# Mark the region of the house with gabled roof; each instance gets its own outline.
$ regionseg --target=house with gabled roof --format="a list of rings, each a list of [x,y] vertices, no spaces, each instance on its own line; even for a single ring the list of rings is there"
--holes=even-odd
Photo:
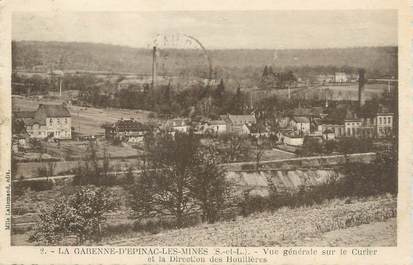
[[[309,118],[304,116],[293,116],[290,120],[289,127],[290,125],[290,128],[302,135],[309,134],[311,126]]]
[[[173,132],[190,133],[188,132],[192,129],[191,128],[190,120],[186,118],[173,118],[175,119],[170,119],[165,122],[162,127],[165,130],[172,133]]]
[[[71,139],[71,115],[65,105],[40,104],[36,111],[21,111],[13,112],[13,119],[23,123],[27,133],[32,138],[37,138],[42,139],[46,138],[61,139]]]
[[[139,143],[143,142],[145,136],[150,130],[149,126],[140,122],[136,121],[132,118],[130,119],[121,119],[115,122],[116,123],[105,124],[102,126],[105,130],[105,135],[106,139],[111,140],[119,140],[123,142],[135,143]]]
[[[238,134],[249,134],[250,132],[249,127],[257,123],[256,119],[254,115],[235,115],[228,114],[224,115],[221,115],[221,119],[224,120],[227,126],[227,132]]]

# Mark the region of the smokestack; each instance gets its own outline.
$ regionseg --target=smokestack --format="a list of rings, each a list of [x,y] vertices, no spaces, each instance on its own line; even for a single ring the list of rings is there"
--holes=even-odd
[[[156,46],[154,46],[153,49],[153,56],[152,73],[152,89],[154,89],[156,85],[156,80],[157,76],[156,69]]]
[[[365,103],[364,87],[365,85],[366,80],[365,79],[365,70],[363,69],[359,69],[359,82],[358,93],[359,107],[362,107]]]

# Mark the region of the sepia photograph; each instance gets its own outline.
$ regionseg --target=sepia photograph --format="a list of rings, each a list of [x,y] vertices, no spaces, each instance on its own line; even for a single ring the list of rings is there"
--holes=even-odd
[[[61,11],[41,11],[13,12],[11,18],[11,246],[134,246],[261,247],[397,247],[399,118],[398,9],[313,10],[258,10],[93,12]]]

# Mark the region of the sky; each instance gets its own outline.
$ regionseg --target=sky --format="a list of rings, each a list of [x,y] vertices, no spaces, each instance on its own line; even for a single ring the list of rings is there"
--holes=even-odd
[[[13,14],[12,23],[12,40],[22,40],[84,42],[102,43],[135,47],[150,47],[158,33],[166,37],[189,35],[195,37],[208,49],[303,49],[372,46],[397,46],[397,12],[392,10],[280,10],[278,11],[198,11],[136,12],[132,13],[120,12],[17,12]],[[177,40],[173,45],[182,45]]]

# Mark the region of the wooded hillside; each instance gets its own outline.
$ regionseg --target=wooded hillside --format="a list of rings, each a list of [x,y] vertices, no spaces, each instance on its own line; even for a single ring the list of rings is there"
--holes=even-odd
[[[276,68],[312,66],[337,66],[364,67],[367,72],[382,76],[397,76],[397,47],[362,47],[358,48],[322,49],[292,50],[266,50],[262,49],[238,50],[227,49],[223,50],[208,50],[214,68],[219,73],[226,73],[225,69],[251,69],[262,68],[266,65],[272,65]],[[53,67],[67,70],[71,69],[122,72],[131,72],[144,74],[151,72],[152,54],[150,49],[136,48],[104,44],[24,41],[12,41],[13,67],[22,67],[29,69],[36,65],[43,65],[47,67]],[[170,50],[160,52],[163,61],[167,61],[166,70],[170,73],[195,68],[207,71],[207,61],[201,50]]]

